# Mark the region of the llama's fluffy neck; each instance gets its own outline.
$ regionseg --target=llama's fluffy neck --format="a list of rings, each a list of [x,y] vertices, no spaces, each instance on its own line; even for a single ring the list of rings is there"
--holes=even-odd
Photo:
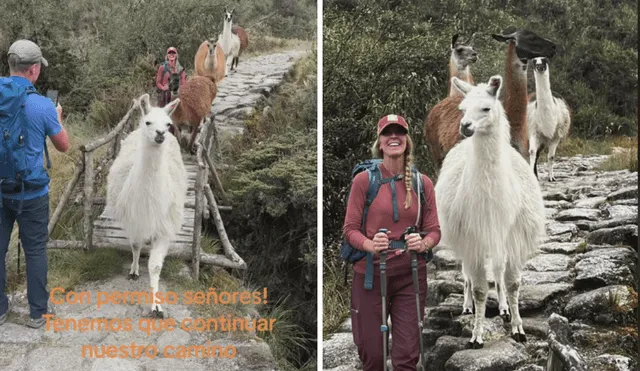
[[[534,71],[534,75],[536,87],[536,100],[540,106],[540,104],[553,104],[553,97],[551,92],[550,83],[549,69],[548,68],[543,72]]]
[[[449,77],[449,97],[458,96],[463,96],[457,89],[453,87],[451,80],[452,77],[456,77],[471,84],[474,84],[472,76],[470,70],[470,66],[463,67],[457,63],[453,55],[451,55],[449,63],[449,68],[450,72]]]
[[[232,22],[229,22],[225,20],[223,26],[223,31],[222,35],[223,41],[226,45],[229,45],[231,41],[232,33]]]
[[[148,183],[155,184],[155,179],[165,177],[168,170],[166,164],[166,157],[165,144],[160,144],[152,143],[142,134],[139,139],[137,157],[135,160],[130,173],[130,176],[138,176],[135,180],[134,184]]]
[[[512,142],[523,156],[526,154],[527,150],[526,146],[527,130],[526,116],[528,100],[527,91],[527,77],[526,68],[524,68],[516,53],[516,47],[514,43],[510,43],[508,47],[507,52],[505,79],[506,90],[505,94],[504,109],[511,128],[511,134]]]
[[[204,62],[204,69],[211,71],[215,71],[217,67],[217,58],[218,48],[214,46],[214,50],[213,53],[207,52],[207,55]]]

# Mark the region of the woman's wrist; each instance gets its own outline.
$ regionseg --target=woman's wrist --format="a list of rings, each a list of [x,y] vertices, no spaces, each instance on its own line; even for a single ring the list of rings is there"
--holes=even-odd
[[[433,240],[429,237],[425,237],[422,241],[423,247],[425,252],[434,246]]]

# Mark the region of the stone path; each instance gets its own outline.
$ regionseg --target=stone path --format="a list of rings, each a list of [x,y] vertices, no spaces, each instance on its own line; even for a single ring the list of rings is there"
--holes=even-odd
[[[110,304],[97,307],[97,292],[150,292],[146,258],[140,257],[140,279],[136,281],[126,279],[131,263],[122,267],[121,274],[106,280],[87,283],[77,286],[73,292],[91,292],[91,304],[61,304],[56,307],[56,319],[132,319],[132,331],[106,331],[102,330],[86,331],[75,330],[57,332],[43,328],[35,330],[24,326],[28,316],[28,303],[24,292],[12,295],[14,305],[6,323],[0,326],[0,371],[85,371],[149,371],[252,370],[269,371],[276,370],[276,363],[267,344],[259,340],[240,340],[232,333],[215,334],[217,340],[207,344],[205,334],[196,331],[188,332],[179,328],[173,331],[159,331],[148,334],[138,328],[138,321],[149,316],[149,305],[125,304]],[[253,107],[269,96],[282,81],[295,62],[303,56],[305,52],[285,52],[240,61],[237,72],[231,74],[219,85],[219,92],[212,107],[219,130],[235,135],[243,133],[243,119],[250,115]],[[220,346],[230,351],[235,347],[237,354],[232,358],[210,358],[204,357],[185,359],[163,357],[165,346],[180,346]],[[97,345],[100,356],[104,354],[101,345],[129,346],[134,342],[138,345],[155,345],[160,353],[154,357],[145,356],[133,358],[129,349],[127,357],[121,358],[122,350],[115,349],[116,358],[82,356],[82,345]],[[184,319],[200,317],[193,307],[180,304],[164,306],[166,317],[174,318],[179,325]],[[166,290],[161,278],[160,291]],[[171,347],[168,354],[175,354],[176,349]]]
[[[523,272],[520,296],[520,311],[528,341],[523,346],[510,338],[511,325],[498,316],[498,305],[495,290],[490,291],[486,315],[485,348],[477,350],[464,350],[472,331],[472,315],[461,316],[463,285],[459,267],[450,250],[443,246],[436,247],[433,261],[428,266],[428,293],[423,335],[429,371],[493,370],[543,371],[547,366],[549,317],[553,312],[568,318],[569,345],[576,348],[593,370],[634,370],[638,360],[615,354],[622,348],[629,350],[637,349],[628,330],[637,327],[632,309],[635,292],[635,267],[637,259],[638,225],[638,200],[637,173],[626,171],[605,172],[594,170],[608,156],[578,156],[559,159],[554,169],[558,181],[552,184],[547,181],[546,164],[539,167],[547,218],[546,226],[548,238],[540,247],[540,254],[528,261]],[[340,330],[324,342],[324,370],[343,371],[362,368],[352,339],[350,321],[346,321]]]
[[[216,126],[222,133],[241,134],[245,128],[244,120],[252,115],[255,106],[261,102],[272,93],[291,69],[295,62],[306,54],[298,50],[269,55],[261,56],[247,60],[241,60],[236,71],[228,74],[218,87],[218,93],[213,103],[212,113],[214,113]]]

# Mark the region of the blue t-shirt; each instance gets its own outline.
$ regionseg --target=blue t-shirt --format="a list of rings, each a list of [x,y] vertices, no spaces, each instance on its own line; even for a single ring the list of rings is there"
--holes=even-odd
[[[57,134],[63,129],[58,120],[56,108],[51,99],[38,94],[29,94],[26,99],[25,106],[25,112],[28,124],[27,129],[26,142],[27,156],[36,158],[35,163],[44,165],[44,148],[46,136],[52,136]],[[46,195],[50,188],[46,186],[39,190],[25,190],[24,193],[19,192],[14,194],[3,194],[2,197],[19,200],[19,199],[28,200],[37,198]],[[31,82],[25,78],[17,76],[10,76],[16,83],[22,86],[32,86]]]

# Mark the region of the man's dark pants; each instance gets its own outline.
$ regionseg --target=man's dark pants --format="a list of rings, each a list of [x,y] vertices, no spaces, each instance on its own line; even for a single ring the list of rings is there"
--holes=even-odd
[[[30,318],[38,319],[47,312],[47,303],[49,294],[46,289],[47,281],[48,263],[46,251],[48,236],[49,206],[49,194],[33,199],[23,201],[21,213],[18,214],[20,201],[3,197],[0,212],[0,314],[6,313],[8,309],[8,299],[5,293],[6,279],[6,256],[13,227],[16,220],[19,227],[19,235],[26,258],[27,284],[27,294],[30,307]]]

